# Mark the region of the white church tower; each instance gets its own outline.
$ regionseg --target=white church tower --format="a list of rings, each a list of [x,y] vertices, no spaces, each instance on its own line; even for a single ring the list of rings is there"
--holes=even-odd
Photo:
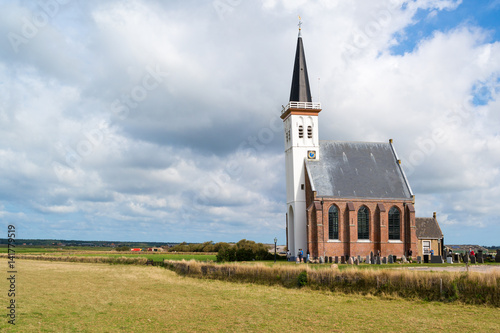
[[[321,110],[321,104],[312,102],[301,32],[301,23],[299,20],[299,30],[289,103],[282,111],[281,118],[284,122],[285,142],[286,172],[287,212],[287,246],[293,258],[296,258],[299,248],[303,250],[305,256],[307,252],[306,218],[305,177],[305,160],[319,160],[318,115]]]

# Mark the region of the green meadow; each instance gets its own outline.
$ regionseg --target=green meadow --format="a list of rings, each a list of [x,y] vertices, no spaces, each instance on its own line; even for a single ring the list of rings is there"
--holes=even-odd
[[[216,254],[195,253],[187,253],[155,252],[140,252],[134,253],[127,251],[126,252],[114,251],[110,249],[94,247],[67,247],[63,249],[55,247],[33,247],[19,246],[15,248],[15,253],[19,255],[23,254],[61,256],[96,257],[104,257],[117,258],[121,257],[132,258],[146,258],[155,261],[162,261],[166,259],[171,260],[189,260],[194,259],[198,261],[216,261]],[[7,253],[7,247],[0,247],[0,253]]]
[[[162,262],[166,259],[171,260],[189,260],[193,259],[199,261],[216,261],[216,254],[187,254],[181,253],[177,254],[167,253],[147,253],[147,252],[135,254],[127,253],[114,252],[112,253],[53,253],[52,255],[70,256],[87,257],[113,257],[117,258],[121,257],[132,258],[146,258],[155,261]]]

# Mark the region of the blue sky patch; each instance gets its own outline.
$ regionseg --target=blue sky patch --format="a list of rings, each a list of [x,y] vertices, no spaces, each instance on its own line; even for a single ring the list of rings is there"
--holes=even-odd
[[[490,88],[485,84],[483,83],[478,83],[473,86],[472,91],[473,99],[472,101],[474,106],[482,106],[488,104],[488,102],[492,100],[492,96]]]
[[[472,103],[476,106],[480,106],[487,105],[490,101],[494,100],[496,95],[500,93],[500,77],[495,77],[490,80],[477,82],[473,85],[471,93],[473,97]]]
[[[498,29],[500,25],[500,0],[479,1],[475,0],[465,0],[454,10],[446,10],[440,11],[419,9],[413,17],[415,24],[409,26],[401,32],[394,36],[399,43],[390,48],[391,53],[395,55],[400,55],[413,52],[421,40],[431,37],[435,31],[445,32],[455,28],[462,24],[473,26],[478,26],[490,32],[491,42],[500,41],[500,30]]]

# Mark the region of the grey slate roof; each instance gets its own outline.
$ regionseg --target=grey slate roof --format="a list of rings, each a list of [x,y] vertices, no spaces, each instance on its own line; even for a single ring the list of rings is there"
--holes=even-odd
[[[306,63],[304,50],[303,46],[302,37],[298,37],[295,59],[294,68],[292,78],[292,83],[290,95],[290,101],[299,102],[312,102],[312,100],[309,83]]]
[[[320,141],[319,160],[306,160],[306,167],[313,191],[316,191],[318,196],[323,196],[345,198],[365,198],[410,199],[413,193],[407,182],[401,167],[398,163],[396,155],[390,143],[352,142],[326,141]]]
[[[418,216],[415,220],[416,226],[416,234],[418,239],[441,239],[443,236],[442,232],[436,219],[434,218],[418,218]]]
[[[488,249],[482,246],[476,245],[466,244],[462,244],[464,245],[446,245],[445,247],[448,249],[452,249],[452,251],[456,252],[460,251],[461,252],[468,252],[471,248],[476,254],[479,250],[483,252],[488,252]]]

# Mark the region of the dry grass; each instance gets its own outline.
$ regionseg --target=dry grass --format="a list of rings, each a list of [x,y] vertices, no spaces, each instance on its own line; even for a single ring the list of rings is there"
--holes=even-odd
[[[16,260],[22,259],[23,260],[35,260],[48,261],[69,262],[92,263],[98,263],[121,264],[132,264],[145,265],[147,261],[147,258],[141,257],[114,257],[94,256],[96,257],[88,256],[83,257],[77,256],[65,256],[43,255],[27,255],[24,254],[20,255],[15,255]],[[0,258],[7,258],[7,254],[0,254]]]
[[[471,304],[485,304],[500,307],[500,272],[483,273],[435,272],[424,272],[405,270],[381,269],[365,269],[361,270],[354,267],[340,271],[336,269],[312,269],[308,266],[284,265],[280,264],[276,265],[230,263],[220,264],[203,263],[192,260],[188,262],[184,261],[165,260],[165,265],[180,274],[185,275],[228,281],[256,283],[270,285],[279,285],[287,287],[297,287],[299,274],[307,272],[307,284],[310,288],[351,293],[379,295],[392,295],[409,298],[417,298],[430,301],[458,301]],[[124,264],[145,265],[147,261],[146,257],[90,256],[73,256],[29,255],[23,254],[15,256],[19,260],[41,260],[66,262]],[[0,254],[1,258],[8,254]]]
[[[399,297],[414,298],[432,301],[459,301],[472,304],[484,304],[500,307],[500,272],[482,273],[434,272],[422,272],[406,270],[379,269],[375,270],[368,269],[362,270],[353,268],[340,271],[336,269],[312,269],[307,266],[295,266],[285,265],[267,266],[262,264],[246,265],[236,263],[228,264],[210,264],[193,261],[170,261],[166,260],[164,264],[178,273],[183,275],[228,281],[256,283],[270,285],[279,285],[287,287],[297,287],[300,272],[307,272],[307,285],[313,289],[326,289],[332,291],[341,291],[347,293],[355,293],[379,295],[394,295]]]
[[[18,262],[17,324],[14,330],[6,322],[6,317],[0,321],[0,330],[19,332],[210,332],[256,331],[277,332],[299,331],[324,332],[396,332],[400,331],[489,332],[497,331],[500,309],[490,307],[410,301],[394,297],[383,298],[370,296],[348,295],[326,291],[312,291],[307,288],[297,289],[241,283],[229,283],[213,280],[185,278],[159,267],[92,264],[22,260]],[[1,292],[0,305],[8,302],[5,292]],[[0,288],[5,291],[8,285],[5,281],[0,284]],[[6,260],[1,259],[0,266],[7,267]]]

